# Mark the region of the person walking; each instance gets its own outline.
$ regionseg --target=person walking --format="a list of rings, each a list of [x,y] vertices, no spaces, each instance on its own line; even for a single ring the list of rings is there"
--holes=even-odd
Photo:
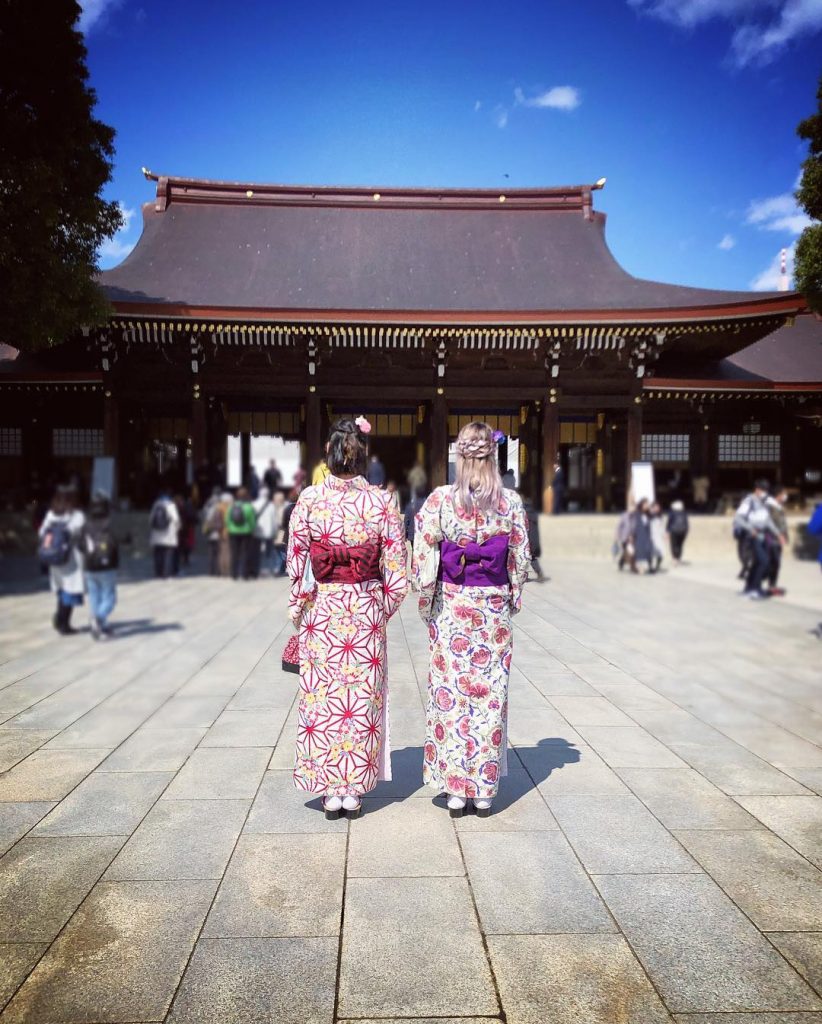
[[[410,500],[413,502],[418,495],[425,495],[427,490],[427,476],[424,468],[418,460],[407,473],[407,482],[410,493]]]
[[[282,486],[282,474],[277,466],[276,461],[272,457],[263,477],[263,484],[268,490],[269,496],[273,498],[275,494]]]
[[[367,470],[367,482],[377,487],[384,487],[386,482],[386,472],[383,464],[376,453],[371,455]]]
[[[660,570],[665,554],[665,526],[663,522],[661,506],[655,502],[649,507],[649,521],[652,552],[652,556],[649,571],[655,573]]]
[[[763,591],[762,586],[770,560],[766,535],[770,534],[776,543],[784,543],[771,517],[767,502],[770,486],[768,480],[760,479],[755,482],[754,490],[741,501],[733,520],[735,533],[742,534],[747,541],[750,560],[745,579],[745,585],[741,595],[754,600],[761,600],[769,595]]]
[[[253,504],[255,516],[255,523],[251,545],[251,574],[253,578],[258,578],[262,566],[271,575],[272,555],[275,535],[277,528],[275,510],[268,487],[262,487],[258,498]]]
[[[397,514],[401,516],[401,510],[400,495],[395,482],[392,480],[386,484],[386,492]]]
[[[95,641],[107,639],[110,633],[108,620],[116,604],[116,584],[119,561],[119,541],[113,530],[111,504],[106,493],[98,491],[92,497],[85,523],[81,531],[79,545],[83,553],[86,589],[89,602],[91,635]]]
[[[256,522],[256,516],[247,491],[244,487],[240,487],[226,512],[225,523],[230,547],[231,573],[233,579],[250,579],[253,568],[251,561],[251,545]]]
[[[788,500],[788,491],[782,486],[774,494],[766,499],[766,504],[772,521],[778,533],[778,541],[770,531],[765,536],[769,559],[767,570],[764,579],[768,586],[768,595],[773,596],[785,596],[786,590],[778,586],[778,580],[781,568],[783,547],[788,544],[789,536],[785,507]]]
[[[413,547],[415,532],[415,520],[424,503],[427,496],[423,490],[414,494],[406,505],[403,516],[404,520],[405,536],[408,543]]]
[[[222,501],[220,487],[215,487],[203,509],[202,516],[202,530],[207,540],[209,557],[209,576],[220,576],[220,546],[225,528],[225,513],[226,509]]]
[[[654,550],[651,533],[651,525],[650,502],[644,497],[639,502],[632,518],[632,535],[633,557],[631,568],[632,572],[638,572],[637,563],[645,563],[647,573],[652,570],[654,562]]]
[[[620,571],[628,564],[632,572],[637,573],[634,555],[633,540],[636,512],[635,508],[627,508],[620,516],[617,522],[613,547],[614,556],[618,556],[617,566]]]
[[[153,553],[154,573],[155,577],[165,579],[174,574],[175,552],[177,551],[181,522],[180,514],[167,488],[163,487],[149,514],[150,537],[149,542]]]
[[[519,611],[530,560],[526,514],[518,493],[503,489],[496,456],[500,437],[487,423],[473,422],[462,428],[457,438],[455,483],[436,488],[426,500],[416,522],[413,568],[419,595],[419,613],[428,627],[430,656],[423,771],[424,783],[446,794],[450,816],[461,817],[470,798],[479,816],[488,816],[502,776],[507,775],[507,728],[508,682],[512,651],[511,617]]]
[[[676,500],[671,503],[666,524],[666,530],[668,534],[673,564],[677,566],[681,565],[684,545],[689,531],[689,523],[687,514],[682,500]]]
[[[540,564],[541,548],[539,525],[539,515],[532,501],[520,490],[520,495],[528,526],[528,539],[531,558],[530,562],[531,568],[536,575],[538,582],[542,583],[546,578]]]
[[[291,582],[289,612],[293,624],[299,629],[300,691],[294,782],[299,790],[322,794],[326,817],[336,819],[342,811],[356,818],[364,795],[373,790],[378,780],[391,778],[388,727],[389,708],[386,669],[386,626],[407,593],[406,556],[401,520],[387,494],[366,481],[366,438],[371,429],[367,419],[341,418],[332,425],[327,444],[328,479],[303,491],[290,516],[287,567]]]
[[[41,563],[48,566],[50,589],[56,596],[57,606],[52,622],[57,632],[64,636],[77,633],[71,625],[72,610],[83,602],[84,586],[84,564],[79,542],[85,522],[84,514],[76,506],[77,494],[72,488],[59,485],[39,529],[39,555]]]

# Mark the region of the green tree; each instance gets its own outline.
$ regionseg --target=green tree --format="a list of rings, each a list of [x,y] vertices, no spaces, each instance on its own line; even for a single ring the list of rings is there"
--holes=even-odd
[[[87,83],[86,51],[81,33],[75,28],[81,7],[73,0],[51,0],[42,6],[29,0],[0,0],[0,341],[28,351],[60,342],[82,325],[102,322],[108,311],[107,303],[95,281],[97,248],[121,226],[122,216],[117,203],[104,201],[100,193],[111,177],[114,130],[93,117],[96,95]]]
[[[797,129],[798,135],[809,142],[809,154],[803,165],[803,171],[796,197],[799,204],[813,221],[822,221],[822,77],[817,94],[817,112],[800,123]],[[804,295],[810,307],[816,311],[822,313],[822,223],[815,223],[805,228],[797,243],[795,261],[795,273],[797,289]]]

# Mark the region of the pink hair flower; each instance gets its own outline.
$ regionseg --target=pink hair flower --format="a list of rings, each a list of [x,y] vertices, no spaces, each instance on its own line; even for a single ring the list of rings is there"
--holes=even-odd
[[[370,434],[372,428],[370,422],[363,416],[358,416],[355,420],[355,424],[360,431],[364,434]]]

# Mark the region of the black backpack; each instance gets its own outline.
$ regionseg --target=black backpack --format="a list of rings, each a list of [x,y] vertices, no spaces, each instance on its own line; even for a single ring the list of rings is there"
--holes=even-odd
[[[104,571],[117,568],[119,561],[119,551],[117,541],[107,523],[99,529],[87,529],[84,533],[84,542],[85,568],[90,571]]]
[[[236,526],[243,526],[247,524],[245,509],[243,504],[236,500],[232,505],[230,512],[230,522]]]
[[[150,528],[155,531],[165,531],[170,526],[170,518],[166,502],[161,501],[156,503],[152,511],[150,521]]]
[[[43,565],[59,567],[66,565],[70,558],[72,549],[72,540],[69,528],[65,522],[58,520],[51,523],[44,533],[40,541],[38,552],[39,559]]]

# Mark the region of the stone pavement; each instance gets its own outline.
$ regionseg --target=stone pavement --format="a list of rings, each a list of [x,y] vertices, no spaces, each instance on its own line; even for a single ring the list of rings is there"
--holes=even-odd
[[[387,1020],[525,1024],[822,1024],[822,644],[809,633],[820,616],[802,605],[748,602],[680,572],[653,578],[620,576],[606,563],[553,564],[550,583],[530,586],[516,632],[510,715],[511,767],[492,818],[450,821],[442,802],[420,788],[427,642],[410,597],[391,629],[393,783],[379,786],[358,822],[330,822],[290,785],[296,680],[278,667],[285,638],[285,588],[279,580],[246,584],[200,578],[122,586],[119,640],[95,646],[86,635],[61,640],[50,630],[51,597],[39,592],[0,599],[0,999],[2,1024],[142,1021],[303,1024]]]

